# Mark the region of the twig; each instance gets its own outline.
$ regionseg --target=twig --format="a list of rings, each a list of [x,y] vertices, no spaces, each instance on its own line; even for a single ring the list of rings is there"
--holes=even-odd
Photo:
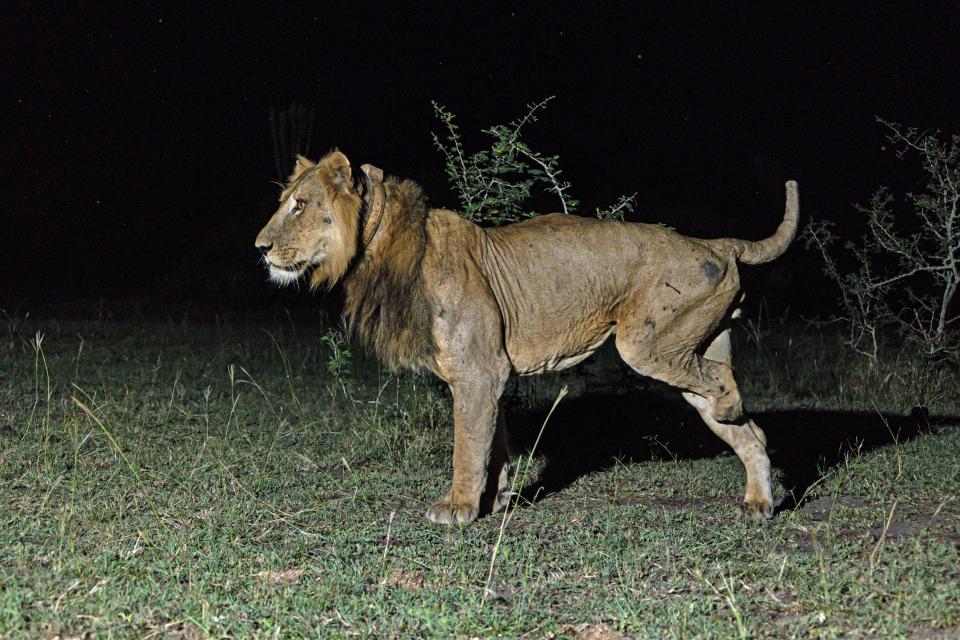
[[[869,562],[871,573],[874,569],[878,558],[884,544],[892,519],[895,509],[897,506],[897,501],[895,500],[892,505],[885,524],[880,536],[874,548],[869,556]]]
[[[533,445],[527,457],[527,463],[522,473],[519,464],[514,476],[509,491],[512,497],[515,493],[518,479],[524,482],[535,452],[547,423],[561,400],[568,394],[568,387],[564,385],[561,389],[543,422]],[[489,569],[484,588],[481,603],[481,609],[485,606],[490,589],[496,560],[503,538],[510,511],[510,504],[504,505],[504,511],[497,538],[492,551]]]

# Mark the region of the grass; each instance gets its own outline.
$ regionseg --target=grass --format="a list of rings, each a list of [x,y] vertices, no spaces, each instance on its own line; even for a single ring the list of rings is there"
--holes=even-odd
[[[960,417],[957,373],[932,371],[906,357],[874,369],[840,351],[832,335],[792,325],[747,326],[736,333],[743,394],[770,436],[780,487],[790,505],[764,526],[741,521],[735,515],[743,484],[743,467],[671,394],[615,370],[600,395],[581,382],[556,408],[536,452],[527,497],[507,519],[487,517],[466,528],[441,528],[422,519],[424,509],[447,489],[453,440],[446,391],[425,377],[389,377],[370,362],[354,362],[352,387],[327,372],[329,353],[317,333],[292,323],[270,333],[248,326],[10,321],[0,346],[0,635],[14,637],[347,637],[617,637],[938,637],[960,633]],[[515,452],[526,457],[559,387],[573,378],[560,376],[513,383],[510,393]]]

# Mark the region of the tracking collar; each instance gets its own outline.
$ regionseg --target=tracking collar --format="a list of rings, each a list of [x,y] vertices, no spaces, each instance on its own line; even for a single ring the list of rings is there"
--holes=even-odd
[[[367,188],[371,192],[371,200],[368,206],[368,214],[364,223],[362,238],[364,247],[368,246],[379,228],[386,200],[385,190],[383,184],[383,170],[368,164],[363,164],[360,168],[366,178]]]

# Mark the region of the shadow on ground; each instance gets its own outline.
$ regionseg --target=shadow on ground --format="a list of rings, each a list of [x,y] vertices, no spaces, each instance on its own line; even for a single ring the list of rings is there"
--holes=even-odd
[[[535,500],[566,487],[581,476],[610,467],[618,461],[693,459],[715,456],[731,450],[704,425],[697,413],[682,400],[675,391],[638,390],[619,394],[590,394],[562,401],[548,423],[537,449],[548,460],[539,480],[522,491],[525,497]],[[940,424],[960,422],[960,417],[930,416],[919,406],[908,415],[814,410],[785,410],[750,414],[768,435],[768,448],[773,466],[781,471],[787,493],[780,509],[795,508],[808,488],[828,469],[842,462],[852,450],[864,452],[896,442],[906,442]],[[513,451],[530,451],[549,407],[529,409],[507,404],[505,412]]]

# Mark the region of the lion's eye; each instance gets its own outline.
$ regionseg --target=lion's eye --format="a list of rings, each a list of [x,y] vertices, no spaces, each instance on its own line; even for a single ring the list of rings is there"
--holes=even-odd
[[[305,201],[301,199],[297,199],[295,202],[294,212],[299,212],[303,210],[305,206],[306,202]]]
[[[323,220],[324,223],[330,225],[328,224],[332,224],[332,219],[329,217],[325,217]]]

